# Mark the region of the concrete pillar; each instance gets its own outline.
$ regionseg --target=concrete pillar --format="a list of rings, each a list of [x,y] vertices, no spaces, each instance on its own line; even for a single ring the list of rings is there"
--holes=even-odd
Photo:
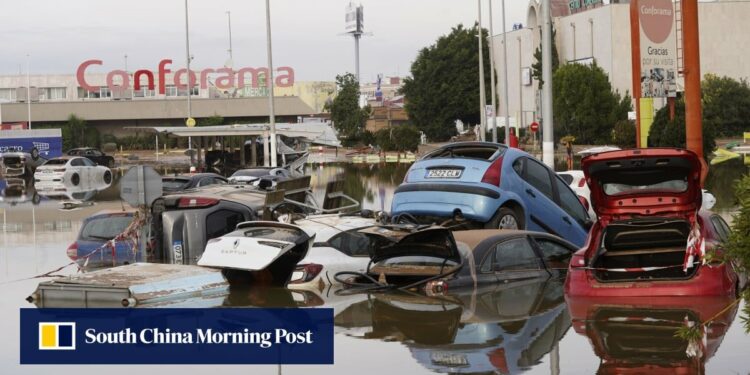
[[[257,167],[257,136],[252,136],[251,139],[251,164],[253,167]]]
[[[246,163],[245,147],[244,147],[245,136],[240,136],[240,140],[243,145],[243,147],[240,148],[240,167],[243,168],[245,167]]]

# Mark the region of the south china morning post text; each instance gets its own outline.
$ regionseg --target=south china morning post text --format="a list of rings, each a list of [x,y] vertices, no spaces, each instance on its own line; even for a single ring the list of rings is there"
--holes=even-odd
[[[256,332],[244,327],[241,331],[227,332],[221,332],[210,329],[203,329],[199,328],[194,332],[173,331],[168,328],[164,330],[157,328],[147,328],[136,331],[129,328],[115,332],[99,332],[94,328],[85,329],[85,344],[199,344],[243,344],[256,345],[264,349],[270,348],[275,344],[313,344],[313,334],[311,330],[300,332],[291,332],[281,328],[270,331]]]
[[[21,310],[20,364],[333,364],[333,310],[326,308],[305,309],[285,308],[274,309],[256,308],[196,309],[35,309],[25,308]]]

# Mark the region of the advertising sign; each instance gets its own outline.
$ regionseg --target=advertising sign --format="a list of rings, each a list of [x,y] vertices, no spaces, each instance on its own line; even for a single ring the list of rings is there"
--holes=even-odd
[[[673,4],[671,0],[639,0],[638,6],[640,30],[641,78],[641,96],[645,98],[674,96],[676,89],[676,40],[675,21]]]
[[[40,157],[47,159],[62,156],[62,138],[60,129],[36,129],[34,130],[5,130],[0,137],[0,155],[9,152],[21,152],[30,154],[33,157]]]
[[[349,3],[346,8],[345,25],[345,32],[350,33],[360,33],[364,30],[363,23],[363,7],[354,5],[353,3]]]

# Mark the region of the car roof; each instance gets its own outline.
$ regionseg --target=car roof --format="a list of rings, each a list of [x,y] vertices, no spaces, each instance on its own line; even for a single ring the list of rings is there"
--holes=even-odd
[[[265,203],[266,192],[249,185],[236,185],[214,184],[203,187],[199,190],[192,190],[181,193],[168,195],[171,197],[195,196],[233,201],[245,204],[259,205]]]
[[[520,230],[498,229],[476,229],[474,230],[468,230],[454,231],[453,234],[454,238],[457,242],[461,242],[465,244],[473,251],[483,242],[488,239],[499,240],[525,236],[543,237],[567,244],[572,248],[577,248],[576,246],[565,240],[545,232],[541,232]]]

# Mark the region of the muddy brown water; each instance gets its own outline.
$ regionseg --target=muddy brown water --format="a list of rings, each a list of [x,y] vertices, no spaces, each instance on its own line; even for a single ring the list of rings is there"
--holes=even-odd
[[[677,373],[750,374],[750,360],[747,356],[750,338],[743,328],[741,319],[743,304],[720,315],[707,327],[701,355],[692,358],[686,354],[687,343],[673,336],[676,329],[687,322],[703,320],[725,306],[729,300],[721,298],[681,298],[653,307],[658,303],[647,299],[593,308],[580,319],[581,305],[565,299],[560,280],[533,280],[494,286],[483,290],[452,293],[441,299],[419,297],[411,294],[367,294],[345,295],[330,289],[313,292],[282,290],[234,289],[226,294],[195,302],[203,306],[321,306],[334,308],[335,319],[335,365],[327,366],[19,366],[19,308],[34,308],[24,300],[42,279],[26,279],[66,264],[65,248],[75,239],[83,218],[105,209],[121,209],[116,185],[95,195],[93,205],[74,210],[61,210],[58,200],[33,198],[33,192],[18,194],[0,183],[3,192],[0,214],[3,226],[0,235],[0,330],[4,339],[0,353],[0,372],[4,374],[98,374],[104,371],[110,374],[179,372],[193,374],[215,371],[222,374],[337,374],[504,373],[556,374],[633,373]],[[347,193],[373,210],[388,209],[394,189],[402,180],[408,166],[394,164],[378,165],[333,164],[307,166],[315,187],[320,192],[328,180],[344,178]],[[706,187],[717,197],[716,210],[729,221],[736,204],[731,188],[732,182],[749,170],[739,162],[712,167]],[[76,272],[69,267],[63,273]]]

